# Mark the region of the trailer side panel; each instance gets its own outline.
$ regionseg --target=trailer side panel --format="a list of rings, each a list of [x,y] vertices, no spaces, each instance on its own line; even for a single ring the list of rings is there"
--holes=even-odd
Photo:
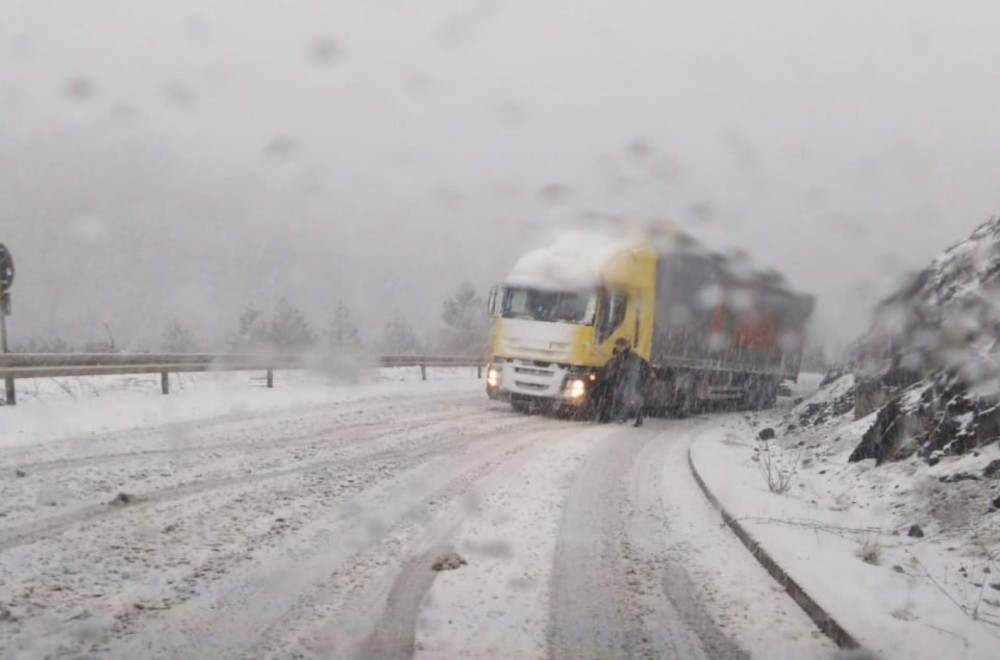
[[[661,255],[657,261],[654,331],[651,359],[658,366],[768,374],[792,378],[798,374],[806,323],[812,309],[812,298],[792,292],[772,277],[732,268],[726,260],[718,255],[695,251],[678,251]]]

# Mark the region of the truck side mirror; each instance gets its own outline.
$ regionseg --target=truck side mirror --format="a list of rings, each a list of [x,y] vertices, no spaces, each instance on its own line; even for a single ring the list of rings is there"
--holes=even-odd
[[[493,286],[490,290],[487,303],[487,312],[493,317],[499,317],[498,302],[499,287]]]

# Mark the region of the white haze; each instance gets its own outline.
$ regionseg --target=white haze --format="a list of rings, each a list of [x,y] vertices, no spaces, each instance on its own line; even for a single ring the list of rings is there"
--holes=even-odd
[[[558,226],[606,223],[609,218],[668,218],[715,249],[741,249],[821,300],[816,329],[827,341],[841,342],[863,328],[870,304],[998,209],[1000,6],[992,0],[667,1],[527,0],[340,0],[175,2],[10,0],[0,5],[0,238],[18,259],[12,341],[61,336],[73,342],[102,338],[106,321],[122,346],[155,347],[168,318],[189,324],[204,345],[220,341],[248,302],[268,308],[282,294],[302,306],[316,326],[324,326],[338,299],[348,303],[369,338],[398,309],[423,330],[438,324],[441,300],[467,278],[483,290]]]

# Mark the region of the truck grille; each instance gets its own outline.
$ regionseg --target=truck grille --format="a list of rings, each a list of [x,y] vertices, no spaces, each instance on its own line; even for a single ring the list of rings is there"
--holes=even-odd
[[[515,385],[520,388],[527,390],[539,391],[548,389],[548,385],[544,383],[532,383],[520,381],[515,381]]]
[[[520,367],[515,367],[515,373],[520,374],[526,375],[543,376],[551,376],[554,372],[548,369],[542,369],[526,367],[522,367],[518,366]]]

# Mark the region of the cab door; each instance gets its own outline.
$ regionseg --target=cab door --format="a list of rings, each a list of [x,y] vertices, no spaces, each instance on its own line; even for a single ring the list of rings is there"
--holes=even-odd
[[[599,350],[607,349],[610,353],[610,347],[618,337],[623,336],[622,330],[628,315],[629,295],[623,290],[614,288],[602,290],[601,303],[596,331],[596,343]]]

